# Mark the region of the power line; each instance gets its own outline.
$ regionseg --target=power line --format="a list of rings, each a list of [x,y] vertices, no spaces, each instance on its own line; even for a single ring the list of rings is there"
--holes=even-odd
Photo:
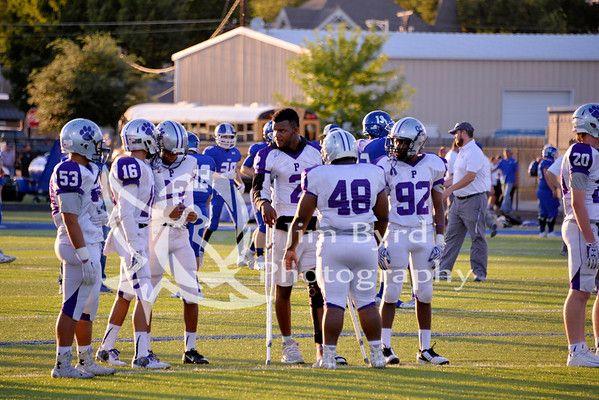
[[[232,5],[224,19],[221,22],[217,28],[213,33],[210,38],[211,39],[219,35],[226,24],[230,18],[232,14],[239,4],[241,0],[236,0],[234,4]]]

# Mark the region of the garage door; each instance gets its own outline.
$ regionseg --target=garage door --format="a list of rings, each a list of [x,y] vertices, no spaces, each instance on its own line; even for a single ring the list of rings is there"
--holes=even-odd
[[[506,91],[503,93],[502,124],[502,129],[527,130],[543,130],[547,127],[548,120],[547,106],[566,106],[571,105],[571,95],[570,91]]]

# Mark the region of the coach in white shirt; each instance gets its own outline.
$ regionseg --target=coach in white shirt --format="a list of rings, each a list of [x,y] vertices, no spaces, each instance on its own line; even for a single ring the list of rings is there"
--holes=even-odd
[[[485,224],[487,197],[490,184],[490,169],[485,155],[473,139],[474,129],[469,122],[460,122],[449,133],[454,135],[454,142],[460,149],[455,161],[451,186],[447,187],[443,194],[445,199],[453,194],[455,198],[449,210],[448,223],[446,231],[446,245],[440,263],[440,279],[446,279],[450,275],[463,243],[467,232],[472,240],[470,255],[471,268],[475,276],[475,281],[481,282],[486,280],[488,252],[485,234]]]

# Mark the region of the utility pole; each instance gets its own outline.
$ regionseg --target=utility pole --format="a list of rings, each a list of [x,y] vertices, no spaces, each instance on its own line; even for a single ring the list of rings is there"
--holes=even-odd
[[[239,13],[240,11],[240,26],[247,26],[247,8],[249,0],[241,0]]]

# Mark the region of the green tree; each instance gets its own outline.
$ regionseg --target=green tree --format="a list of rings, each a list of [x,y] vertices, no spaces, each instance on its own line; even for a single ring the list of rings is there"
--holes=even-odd
[[[534,33],[578,33],[597,32],[599,28],[599,4],[590,4],[585,0],[458,0],[458,15],[463,31],[469,32]]]
[[[82,38],[77,42],[60,38],[51,44],[57,56],[46,67],[33,74],[28,90],[31,97],[30,102],[38,107],[37,114],[43,131],[56,132],[69,120],[77,117],[88,118],[102,126],[114,126],[120,117],[129,106],[145,99],[141,76],[132,69],[122,56],[115,40],[106,34],[93,34]]]
[[[396,0],[396,3],[402,7],[407,10],[414,10],[426,23],[430,24],[434,24],[436,19],[438,3],[438,0]]]
[[[335,30],[331,28],[311,42],[305,43],[308,51],[291,60],[289,66],[291,77],[303,90],[306,101],[296,101],[294,105],[301,106],[317,112],[319,116],[325,120],[339,124],[350,122],[353,128],[359,126],[364,115],[371,110],[379,108],[385,109],[397,116],[409,106],[407,100],[412,91],[405,83],[403,76],[396,70],[387,68],[386,64],[388,59],[381,51],[386,40],[385,36],[373,32],[365,33],[360,30],[349,31],[342,25]]]
[[[253,16],[260,17],[266,21],[270,21],[274,20],[282,8],[287,7],[295,7],[300,5],[306,2],[306,0],[250,0],[250,9]]]

